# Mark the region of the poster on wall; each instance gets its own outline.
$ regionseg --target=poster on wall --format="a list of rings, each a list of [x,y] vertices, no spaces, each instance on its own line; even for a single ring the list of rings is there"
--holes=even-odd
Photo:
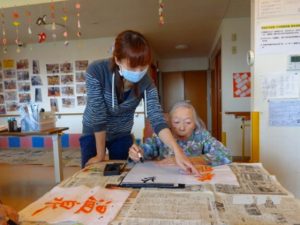
[[[85,94],[86,92],[86,85],[84,84],[76,84],[76,94]]]
[[[86,104],[86,100],[87,102],[86,97],[87,96],[77,96],[77,106],[85,106]]]
[[[66,85],[73,84],[74,82],[74,78],[73,74],[68,74],[70,75],[61,75],[61,84]]]
[[[8,91],[4,93],[4,97],[5,101],[16,101],[17,99],[17,92],[15,91]]]
[[[31,77],[31,82],[32,86],[39,86],[43,85],[41,77],[39,75],[35,75]]]
[[[28,59],[21,59],[16,62],[17,66],[17,69],[20,70],[28,69],[29,68],[29,64]]]
[[[74,87],[72,86],[63,86],[62,88],[61,86],[61,90],[62,96],[74,96]]]
[[[42,102],[42,92],[41,88],[35,88],[35,102]]]
[[[21,82],[19,83],[18,84],[18,91],[21,92],[26,92],[30,91],[30,82]]]
[[[31,101],[31,97],[30,93],[19,93],[19,103],[29,103]]]
[[[16,71],[13,69],[7,69],[9,70],[5,70],[3,71],[4,77],[4,79],[16,79]]]
[[[3,69],[9,69],[14,68],[14,63],[16,62],[12,59],[4,59],[3,62]]]
[[[29,80],[29,71],[17,71],[17,80],[21,81],[24,80]]]
[[[47,76],[48,85],[51,85],[49,86],[54,85],[59,85],[60,83],[60,79],[59,75],[55,75],[51,76]]]
[[[59,64],[46,64],[46,68],[47,74],[50,74],[59,73]]]
[[[233,73],[233,94],[234,98],[249,97],[251,96],[251,73],[249,72],[236,72],[238,73]]]
[[[300,9],[300,1],[296,0],[287,1],[285,0],[275,0],[277,1],[271,0],[259,0],[258,9],[258,17],[274,17],[292,15],[299,15]]]
[[[284,126],[291,127],[300,126],[300,100],[298,99],[271,99],[269,102],[269,125],[272,126]]]
[[[4,105],[0,105],[0,114],[6,114],[6,110]]]
[[[62,63],[64,64],[60,64],[60,72],[63,73],[72,73],[73,72],[73,68],[71,63]]]
[[[35,74],[40,74],[40,71],[39,60],[33,60],[32,63],[32,73]]]
[[[10,112],[14,112],[17,111],[18,107],[18,103],[16,102],[6,102],[6,111]]]
[[[300,49],[300,24],[298,20],[294,20],[296,21],[291,21],[283,23],[278,23],[280,22],[274,23],[275,22],[269,23],[259,23],[257,28],[256,43],[256,54],[260,54],[289,53],[299,53]]]
[[[88,65],[88,60],[78,60],[76,61],[75,62],[75,70],[78,71],[85,71]]]
[[[7,90],[13,90],[17,89],[16,80],[5,80],[4,83],[4,89]]]
[[[62,107],[65,108],[74,108],[75,106],[75,99],[73,98],[62,98]]]
[[[298,98],[299,96],[299,73],[295,72],[284,72],[282,73],[270,73],[262,75],[260,75],[261,79],[262,79],[261,83],[261,87],[262,93],[264,99],[275,98]]]
[[[76,82],[81,83],[85,82],[85,73],[83,72],[76,72],[75,76],[76,78]]]
[[[60,92],[60,87],[48,87],[48,96],[51,97],[57,97],[61,95]]]
[[[4,104],[4,95],[2,94],[0,94],[0,104]]]
[[[58,112],[59,111],[58,107],[58,103],[57,99],[55,99],[51,98],[50,101],[50,107],[52,112]]]

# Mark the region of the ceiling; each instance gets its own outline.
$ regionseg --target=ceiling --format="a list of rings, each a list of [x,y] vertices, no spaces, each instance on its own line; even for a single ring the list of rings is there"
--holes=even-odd
[[[163,10],[165,25],[159,25],[158,4],[159,0],[70,0],[54,2],[54,17],[55,23],[64,24],[62,17],[67,16],[66,26],[68,33],[68,39],[79,39],[76,35],[77,31],[77,12],[74,5],[79,2],[81,6],[80,10],[80,16],[82,39],[109,37],[115,36],[120,32],[126,29],[136,30],[144,34],[150,42],[158,57],[163,58],[202,57],[208,55],[217,32],[223,18],[227,18],[250,17],[250,0],[163,0],[164,5]],[[19,40],[26,44],[38,42],[38,34],[44,31],[47,35],[47,42],[53,41],[66,40],[62,34],[65,28],[55,30],[56,36],[55,40],[52,36],[53,30],[46,31],[45,26],[36,24],[37,18],[46,15],[46,23],[51,23],[53,19],[51,17],[51,0],[47,3],[4,8],[3,0],[0,0],[0,7],[2,10],[2,25],[4,21],[6,37],[9,44],[14,44],[16,37],[16,28],[13,24],[13,20],[20,22],[19,31]],[[174,47],[179,44],[185,44],[188,48],[179,50]],[[32,35],[28,34],[29,19],[32,19],[31,25]],[[20,18],[14,19],[12,15],[15,11],[19,13]],[[30,16],[25,12],[31,12]]]

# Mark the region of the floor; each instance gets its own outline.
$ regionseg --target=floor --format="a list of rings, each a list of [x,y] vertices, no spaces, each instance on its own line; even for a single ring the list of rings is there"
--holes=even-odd
[[[32,202],[36,200],[55,186],[54,174],[54,170],[52,166],[30,165],[12,165],[0,163],[0,198],[2,202],[9,205],[13,207],[19,211]],[[79,167],[64,167],[64,178],[69,177],[81,168]]]

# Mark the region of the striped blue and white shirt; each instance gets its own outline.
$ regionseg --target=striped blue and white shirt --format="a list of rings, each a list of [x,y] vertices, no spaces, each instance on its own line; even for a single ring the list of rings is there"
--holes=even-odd
[[[92,134],[101,131],[106,131],[106,140],[108,141],[130,134],[133,126],[134,118],[134,113],[142,98],[146,99],[145,103],[147,107],[147,114],[155,133],[159,133],[163,129],[168,127],[166,122],[163,116],[161,107],[159,103],[158,93],[156,88],[148,74],[143,77],[141,81],[138,82],[139,92],[140,92],[138,96],[135,95],[134,91],[130,91],[127,98],[122,103],[118,103],[115,88],[116,88],[113,81],[114,76],[111,70],[111,59],[106,59],[104,60],[99,60],[95,61],[89,65],[86,71],[87,104],[83,116],[83,134]]]

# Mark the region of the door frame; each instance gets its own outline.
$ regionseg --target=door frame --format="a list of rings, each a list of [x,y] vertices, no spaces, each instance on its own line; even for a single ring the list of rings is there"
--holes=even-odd
[[[211,132],[212,134],[217,140],[222,141],[222,72],[221,63],[222,65],[221,56],[221,48],[220,46],[215,49],[215,55],[214,53],[211,59],[211,68],[212,66],[211,75],[211,108],[212,128]]]

